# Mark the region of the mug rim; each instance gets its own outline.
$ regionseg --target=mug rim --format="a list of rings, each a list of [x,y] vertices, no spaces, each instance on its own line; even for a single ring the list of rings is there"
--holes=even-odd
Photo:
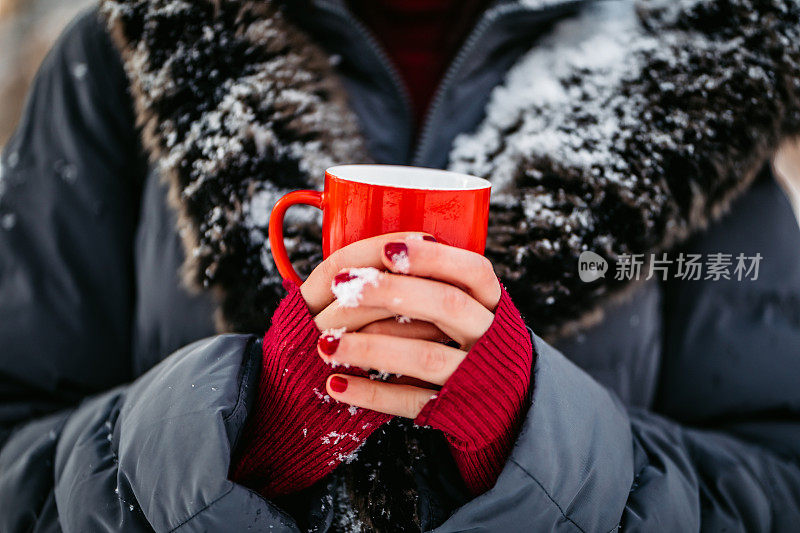
[[[449,191],[466,191],[490,189],[492,184],[486,179],[462,173],[446,170],[403,165],[361,164],[343,164],[326,168],[325,175],[338,180],[375,186],[414,190]],[[408,177],[413,173],[422,178],[417,178],[425,181],[416,182]],[[406,183],[395,181],[401,176],[410,181]],[[441,184],[431,183],[433,179],[441,180]]]

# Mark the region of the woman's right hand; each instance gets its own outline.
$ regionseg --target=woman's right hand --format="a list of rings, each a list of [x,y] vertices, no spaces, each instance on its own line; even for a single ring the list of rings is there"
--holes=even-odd
[[[445,342],[450,339],[432,323],[415,320],[399,322],[396,316],[382,308],[362,306],[354,307],[342,307],[332,293],[331,288],[334,278],[344,269],[369,267],[385,269],[382,259],[384,243],[401,240],[414,236],[426,236],[418,232],[398,232],[365,239],[351,244],[336,251],[315,268],[300,288],[303,297],[307,304],[317,326],[321,330],[346,328],[346,331],[388,335],[425,340]]]

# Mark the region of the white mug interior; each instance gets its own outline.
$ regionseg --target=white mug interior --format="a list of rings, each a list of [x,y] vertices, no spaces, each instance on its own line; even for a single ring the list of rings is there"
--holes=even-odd
[[[325,171],[332,176],[342,180],[380,186],[427,190],[476,190],[490,188],[492,183],[484,179],[466,174],[443,170],[399,165],[348,164],[330,167]]]

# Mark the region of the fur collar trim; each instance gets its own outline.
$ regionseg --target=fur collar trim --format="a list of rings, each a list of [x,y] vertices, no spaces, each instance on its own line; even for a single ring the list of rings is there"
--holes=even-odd
[[[185,284],[193,290],[213,290],[218,302],[217,322],[219,331],[262,332],[283,289],[268,248],[267,227],[270,209],[278,198],[293,188],[321,188],[325,168],[343,161],[361,162],[369,160],[353,115],[327,55],[287,21],[282,11],[266,0],[241,1],[195,0],[104,0],[100,7],[113,37],[120,50],[130,82],[144,146],[169,184],[169,201],[176,211],[186,257],[182,272]],[[311,265],[321,260],[319,248],[320,236],[312,220],[287,219],[287,245],[294,243],[294,260]]]
[[[641,0],[635,8],[631,0],[590,3],[579,15],[557,25],[547,41],[519,61],[492,96],[483,125],[455,140],[450,167],[493,180],[495,193],[487,254],[539,333],[564,332],[626,286],[611,276],[587,285],[577,278],[577,258],[583,250],[594,250],[612,261],[622,254],[655,252],[667,249],[706,225],[746,188],[783,137],[800,133],[800,6],[796,0]],[[292,26],[276,3],[258,0],[102,0],[102,11],[123,55],[146,148],[169,182],[171,203],[177,211],[186,251],[185,279],[191,287],[213,289],[218,297],[220,331],[262,331],[282,289],[266,243],[268,211],[275,200],[290,189],[320,187],[324,168],[335,163],[368,161],[365,145],[328,57],[303,32]],[[296,262],[309,266],[320,260],[316,220],[297,219],[286,229]]]

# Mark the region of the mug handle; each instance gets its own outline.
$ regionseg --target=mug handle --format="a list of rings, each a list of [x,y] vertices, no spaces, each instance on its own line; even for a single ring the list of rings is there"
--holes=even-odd
[[[268,229],[269,240],[272,254],[279,272],[283,279],[292,281],[299,286],[303,282],[294,269],[287,254],[283,237],[283,223],[286,210],[291,206],[300,204],[315,207],[322,211],[323,193],[318,191],[304,190],[289,192],[278,200],[271,211]]]

